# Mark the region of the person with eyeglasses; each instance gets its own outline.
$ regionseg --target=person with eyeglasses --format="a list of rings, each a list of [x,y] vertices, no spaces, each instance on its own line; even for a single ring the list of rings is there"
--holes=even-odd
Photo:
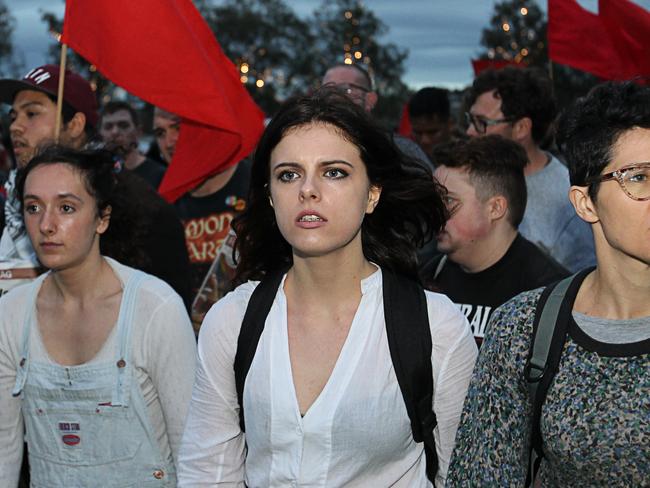
[[[609,83],[597,86],[585,97],[578,100],[561,117],[558,124],[558,143],[567,161],[572,184],[569,196],[577,215],[591,226],[594,237],[597,265],[575,274],[561,300],[555,330],[565,323],[567,329],[553,339],[560,358],[542,406],[540,421],[534,423],[525,370],[534,331],[535,314],[543,289],[525,292],[499,308],[491,318],[468,393],[447,480],[449,486],[523,486],[527,473],[532,431],[541,435],[541,462],[534,486],[646,487],[650,478],[650,302],[650,95],[650,88],[630,83]]]
[[[469,91],[467,104],[470,108],[466,113],[467,135],[471,137],[498,135],[519,143],[527,153],[528,163],[524,169],[529,200],[520,227],[521,234],[547,252],[564,267],[573,272],[594,264],[594,253],[592,237],[588,226],[577,217],[569,201],[569,177],[567,169],[558,158],[543,149],[542,145],[549,138],[551,126],[557,111],[551,81],[545,73],[536,69],[508,67],[500,70],[486,70],[479,74]]]
[[[378,101],[378,93],[374,90],[371,76],[364,68],[357,64],[338,64],[329,68],[325,73],[322,79],[321,86],[328,86],[336,88],[346,95],[355,103],[360,106],[368,113],[372,112]],[[433,171],[434,168],[428,155],[413,141],[398,134],[391,134],[393,141],[403,153],[419,162],[425,167]]]

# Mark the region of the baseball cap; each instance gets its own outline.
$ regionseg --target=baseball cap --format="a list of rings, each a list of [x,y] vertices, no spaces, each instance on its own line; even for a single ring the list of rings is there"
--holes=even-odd
[[[16,93],[22,90],[36,90],[57,97],[59,78],[59,66],[49,64],[30,70],[21,80],[11,79],[0,79],[0,101],[12,105]],[[95,95],[88,81],[79,75],[67,69],[65,73],[63,100],[73,109],[85,115],[87,121],[92,127],[96,127],[98,119],[98,108]]]

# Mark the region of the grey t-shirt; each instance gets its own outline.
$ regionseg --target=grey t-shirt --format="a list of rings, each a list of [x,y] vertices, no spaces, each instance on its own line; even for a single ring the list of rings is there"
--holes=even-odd
[[[549,164],[540,171],[526,176],[526,180],[528,196],[526,210],[519,228],[521,234],[544,250],[569,271],[575,272],[595,264],[595,256],[592,231],[588,224],[578,217],[568,197],[569,187],[569,177],[567,168],[556,158],[552,156]]]
[[[645,317],[634,319],[613,320],[590,316],[574,311],[572,315],[578,327],[590,337],[600,342],[611,344],[623,344],[639,342],[650,338],[650,317]]]

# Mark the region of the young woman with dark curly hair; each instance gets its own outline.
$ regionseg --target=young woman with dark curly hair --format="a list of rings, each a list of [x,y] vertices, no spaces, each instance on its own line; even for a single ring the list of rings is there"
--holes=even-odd
[[[382,273],[399,273],[417,281],[416,249],[444,224],[446,213],[441,190],[429,172],[400,153],[382,130],[342,94],[323,89],[312,95],[287,102],[266,128],[254,157],[248,209],[232,224],[237,233],[238,277],[243,284],[216,304],[206,316],[199,338],[199,368],[180,455],[179,486],[189,486],[375,486],[429,487],[422,444],[415,442],[389,351],[383,305]],[[477,354],[466,320],[446,297],[426,291],[425,312],[433,345],[431,359],[435,395],[431,405],[439,421],[434,433],[439,461],[435,484],[442,487],[468,380]],[[279,272],[283,274],[246,378],[243,396],[245,435],[240,425],[238,396],[233,366],[243,317],[258,281]]]
[[[15,288],[0,300],[0,486],[17,486],[24,439],[28,444],[31,486],[40,487],[102,486],[109,487],[141,486],[176,487],[176,458],[190,397],[196,358],[194,336],[181,298],[163,281],[103,256],[103,251],[117,256],[138,225],[129,216],[133,194],[125,193],[122,175],[114,173],[115,163],[109,153],[51,147],[31,160],[18,176],[16,190],[22,206],[26,229],[39,260],[50,271],[28,284]]]

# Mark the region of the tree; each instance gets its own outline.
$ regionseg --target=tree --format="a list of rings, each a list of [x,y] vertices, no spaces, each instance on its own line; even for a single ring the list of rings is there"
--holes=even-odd
[[[395,124],[399,119],[401,109],[408,96],[408,88],[401,80],[404,70],[404,62],[408,56],[408,51],[390,43],[384,44],[378,39],[388,31],[388,27],[358,0],[341,0],[329,1],[325,0],[314,14],[315,20],[311,23],[316,41],[314,46],[315,76],[321,78],[328,66],[339,63],[361,63],[374,79],[377,90],[380,96],[374,115],[386,125]]]
[[[281,0],[226,0],[222,5],[211,7],[207,1],[203,0],[198,5],[225,53],[237,66],[240,71],[241,79],[259,105],[270,115],[279,107],[279,101],[294,93],[307,91],[314,83],[313,75],[314,71],[310,47],[314,41],[308,23],[298,18],[292,10]]]
[[[481,43],[487,49],[479,56],[484,59],[502,59],[539,67],[550,71],[555,89],[555,93],[560,106],[566,106],[574,99],[585,94],[592,87],[599,82],[598,78],[588,73],[565,66],[549,62],[546,36],[547,22],[543,12],[534,0],[506,0],[495,4],[494,13],[491,18],[489,27],[483,29]]]
[[[12,37],[15,26],[15,19],[10,12],[4,1],[0,0],[0,77],[8,77],[17,76],[23,70],[23,62],[17,59],[17,55],[13,48]]]

